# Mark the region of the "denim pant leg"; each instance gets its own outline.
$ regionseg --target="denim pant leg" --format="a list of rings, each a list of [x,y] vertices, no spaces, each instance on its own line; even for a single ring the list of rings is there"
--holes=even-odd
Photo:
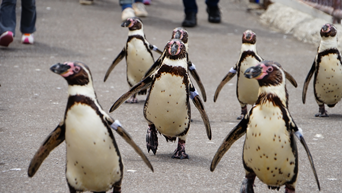
[[[22,4],[21,22],[20,27],[20,31],[23,33],[31,33],[35,32],[36,28],[35,29],[36,17],[36,9],[35,0],[21,0]]]
[[[184,10],[185,13],[196,13],[197,15],[198,10],[197,3],[196,5],[196,0],[183,0]]]
[[[6,31],[10,31],[13,32],[13,36],[15,34],[16,22],[16,11],[15,13],[16,5],[16,0],[3,0],[1,4],[0,13],[0,35]]]
[[[121,5],[126,4],[133,4],[134,2],[134,0],[119,0],[119,4]]]
[[[215,7],[219,5],[218,4],[219,0],[206,0],[205,2],[207,6],[211,7]]]

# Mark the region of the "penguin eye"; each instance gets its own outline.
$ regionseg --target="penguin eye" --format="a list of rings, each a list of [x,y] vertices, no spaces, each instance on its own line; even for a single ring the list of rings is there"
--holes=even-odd
[[[76,73],[78,73],[79,72],[81,68],[79,66],[75,66],[74,71]]]
[[[272,67],[268,67],[266,71],[268,72],[272,72],[273,70],[273,68]]]

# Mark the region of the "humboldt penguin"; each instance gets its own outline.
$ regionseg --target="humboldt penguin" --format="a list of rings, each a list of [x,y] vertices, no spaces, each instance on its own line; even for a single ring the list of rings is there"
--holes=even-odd
[[[314,117],[327,117],[328,115],[325,109],[325,104],[331,108],[335,106],[342,98],[342,72],[341,57],[339,49],[338,51],[337,29],[331,24],[326,24],[320,29],[321,41],[317,53],[311,68],[305,80],[302,93],[302,100],[305,105],[307,88],[312,77],[314,74],[314,83],[313,81],[314,94],[316,101],[319,107],[319,112]]]
[[[126,59],[126,67],[127,81],[130,87],[131,87],[141,81],[144,77],[147,70],[151,67],[154,62],[154,58],[151,50],[158,52],[160,54],[163,52],[157,48],[157,47],[149,43],[146,39],[143,29],[143,24],[141,18],[129,18],[121,24],[122,27],[127,27],[129,30],[128,34],[128,38],[125,46],[116,58],[115,58],[105,74],[104,81],[106,81],[108,77],[111,72],[120,61],[125,57]],[[130,99],[125,102],[129,103],[137,103],[138,101],[135,93]],[[138,93],[140,95],[146,94],[146,90],[143,90]]]
[[[196,70],[196,68],[194,64],[192,62],[189,57],[189,48],[188,43],[189,41],[188,36],[189,36],[187,31],[183,28],[182,27],[178,27],[173,30],[171,39],[178,39],[182,40],[186,48],[187,53],[188,65],[188,69],[190,73],[197,83],[201,91],[204,102],[206,102],[206,94],[205,89],[199,76]]]
[[[263,61],[255,66],[247,69],[243,75],[247,78],[251,78],[256,79],[259,85],[259,94],[254,106],[251,109],[235,127],[229,133],[217,151],[211,163],[210,170],[213,171],[223,156],[229,149],[234,142],[245,134],[245,140],[243,148],[243,165],[245,169],[245,178],[243,181],[240,192],[243,193],[249,193],[254,192],[253,187],[255,177],[257,177],[270,188],[279,190],[281,186],[285,185],[285,193],[295,192],[295,188],[298,174],[298,155],[296,143],[294,135],[298,138],[305,149],[315,177],[318,188],[320,191],[320,186],[312,157],[301,130],[295,123],[288,110],[288,96],[285,81],[285,74],[279,63],[268,61]]]
[[[177,39],[182,40],[186,48],[187,54],[186,52],[187,57],[188,69],[190,72],[190,73],[197,83],[201,91],[204,102],[206,102],[206,94],[205,89],[197,72],[196,69],[195,65],[190,61],[188,51],[188,32],[184,29],[180,27],[176,27],[172,32],[171,40],[172,39]],[[161,66],[162,58],[156,61],[147,72],[145,75],[145,77],[149,76],[154,72]]]
[[[238,61],[235,66],[231,68],[227,75],[226,75],[218,86],[215,92],[214,99],[215,103],[220,92],[224,85],[232,79],[237,72],[236,96],[241,106],[241,115],[236,119],[241,120],[247,112],[247,104],[253,105],[258,97],[258,92],[259,88],[257,80],[246,78],[243,74],[247,68],[254,66],[258,63],[264,59],[257,54],[256,45],[256,34],[250,30],[246,30],[242,36],[242,42],[240,56]],[[293,77],[288,73],[284,71],[288,80],[297,88],[297,83]]]
[[[134,86],[126,93],[121,96],[111,107],[110,112],[114,111],[116,109],[128,98],[141,90],[149,88],[148,94],[144,106],[143,114],[149,125],[147,132],[146,138],[148,153],[151,149],[155,155],[157,150],[158,144],[157,132],[161,133],[168,141],[175,141],[178,137],[178,145],[172,157],[172,158],[185,159],[189,158],[185,151],[185,144],[190,125],[191,114],[190,107],[189,98],[191,98],[194,104],[199,111],[205,125],[208,138],[211,139],[211,130],[210,123],[202,102],[195,88],[191,82],[190,78],[187,72],[188,68],[186,47],[182,41],[178,39],[172,39],[166,45],[163,53],[158,60],[162,60],[157,64],[160,64],[152,74],[144,78],[141,82]]]
[[[73,193],[86,191],[97,192],[103,192],[112,189],[114,193],[121,193],[121,184],[123,176],[123,161],[112,131],[114,130],[129,144],[130,144],[153,172],[153,168],[147,157],[135,143],[127,132],[122,127],[119,121],[112,118],[104,111],[97,100],[93,85],[90,69],[84,64],[80,62],[67,62],[63,64],[59,63],[54,65],[50,68],[52,72],[60,75],[65,78],[68,84],[68,100],[63,120],[59,124],[50,134],[38,150],[31,161],[28,170],[28,176],[33,177],[46,157],[48,156],[51,151],[65,140],[66,144],[66,178],[70,192]]]

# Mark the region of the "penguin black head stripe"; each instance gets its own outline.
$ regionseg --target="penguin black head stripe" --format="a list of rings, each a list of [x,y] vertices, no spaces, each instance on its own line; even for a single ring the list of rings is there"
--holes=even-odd
[[[185,45],[187,42],[188,44],[188,32],[184,29],[180,27],[178,27],[173,30],[171,39],[179,39],[183,41]]]
[[[281,70],[278,68],[281,68],[280,64],[273,62],[267,61],[263,61],[265,62],[260,63],[253,67],[248,68],[245,72],[244,74],[246,78],[253,78],[258,80],[260,87],[265,86],[276,86],[282,84],[283,80],[283,74]]]
[[[138,30],[142,29],[142,27],[143,23],[141,19],[136,17],[132,17],[134,18],[127,18],[127,20],[123,22],[121,26],[124,27],[128,27],[130,31]]]
[[[256,35],[253,31],[249,30],[246,30],[243,34],[242,39],[242,43],[244,43],[255,44],[256,42]]]
[[[69,85],[81,85],[79,86],[87,85],[91,80],[91,76],[89,68],[84,64],[79,62],[67,62],[63,63],[58,63],[52,66],[50,69],[53,72],[60,75],[66,79]]]
[[[335,37],[337,33],[337,29],[331,24],[328,23],[326,24],[321,28],[320,33],[321,37]]]
[[[186,48],[184,44],[181,40],[177,39],[171,39],[167,44],[165,49],[167,50],[166,55],[167,56],[171,59],[178,60],[176,59],[181,59],[185,57],[186,57]]]

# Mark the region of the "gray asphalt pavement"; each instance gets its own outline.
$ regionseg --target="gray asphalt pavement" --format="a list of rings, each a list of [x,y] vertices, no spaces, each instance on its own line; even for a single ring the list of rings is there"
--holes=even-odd
[[[190,58],[194,63],[206,89],[208,101],[204,105],[210,120],[213,135],[211,141],[207,139],[204,124],[196,108],[192,105],[192,121],[185,150],[190,156],[190,160],[175,160],[170,158],[178,143],[168,143],[160,135],[157,154],[147,153],[145,142],[147,124],[143,116],[144,96],[138,96],[139,104],[124,104],[110,115],[121,123],[147,155],[156,170],[152,173],[130,146],[116,134],[115,136],[124,160],[125,172],[122,187],[123,192],[137,193],[182,192],[238,192],[244,176],[242,161],[242,152],[243,138],[237,141],[222,159],[214,172],[210,172],[209,167],[212,159],[219,146],[228,133],[238,122],[236,118],[240,113],[240,107],[235,94],[236,77],[223,88],[215,104],[212,100],[217,86],[232,66],[237,62],[240,51],[242,33],[249,28],[257,34],[257,51],[263,58],[279,62],[298,82],[298,89],[288,83],[289,107],[291,114],[298,126],[303,129],[305,138],[314,160],[321,185],[322,192],[335,193],[341,192],[342,184],[342,142],[341,121],[342,115],[341,104],[337,104],[334,108],[328,110],[330,118],[315,118],[314,114],[319,110],[314,98],[311,82],[308,90],[306,105],[302,104],[301,95],[304,80],[312,64],[317,48],[313,45],[300,42],[291,36],[276,32],[260,24],[258,14],[246,12],[246,6],[239,1],[233,0],[220,1],[222,24],[208,24],[205,2],[199,0],[198,27],[187,29],[189,33]],[[49,155],[33,178],[27,177],[27,168],[32,157],[47,136],[57,125],[63,117],[67,99],[67,84],[65,80],[48,69],[55,63],[69,61],[82,61],[90,67],[98,99],[104,110],[108,111],[111,105],[124,93],[129,89],[126,81],[125,62],[119,63],[104,84],[103,79],[106,70],[125,44],[128,32],[127,28],[121,28],[121,9],[117,0],[96,0],[93,6],[81,6],[77,0],[37,0],[37,28],[34,45],[21,45],[19,32],[20,0],[17,9],[17,35],[13,43],[7,48],[0,47],[0,192],[68,192],[65,176],[65,143],[61,144]],[[152,0],[152,5],[148,7],[149,17],[143,18],[145,34],[149,42],[162,49],[171,36],[172,29],[180,26],[184,16],[182,2],[178,0]],[[299,154],[299,172],[297,184],[297,192],[309,193],[318,191],[310,165],[303,147],[298,143]],[[255,192],[275,192],[257,179],[255,183]],[[285,191],[283,186],[280,191]]]

